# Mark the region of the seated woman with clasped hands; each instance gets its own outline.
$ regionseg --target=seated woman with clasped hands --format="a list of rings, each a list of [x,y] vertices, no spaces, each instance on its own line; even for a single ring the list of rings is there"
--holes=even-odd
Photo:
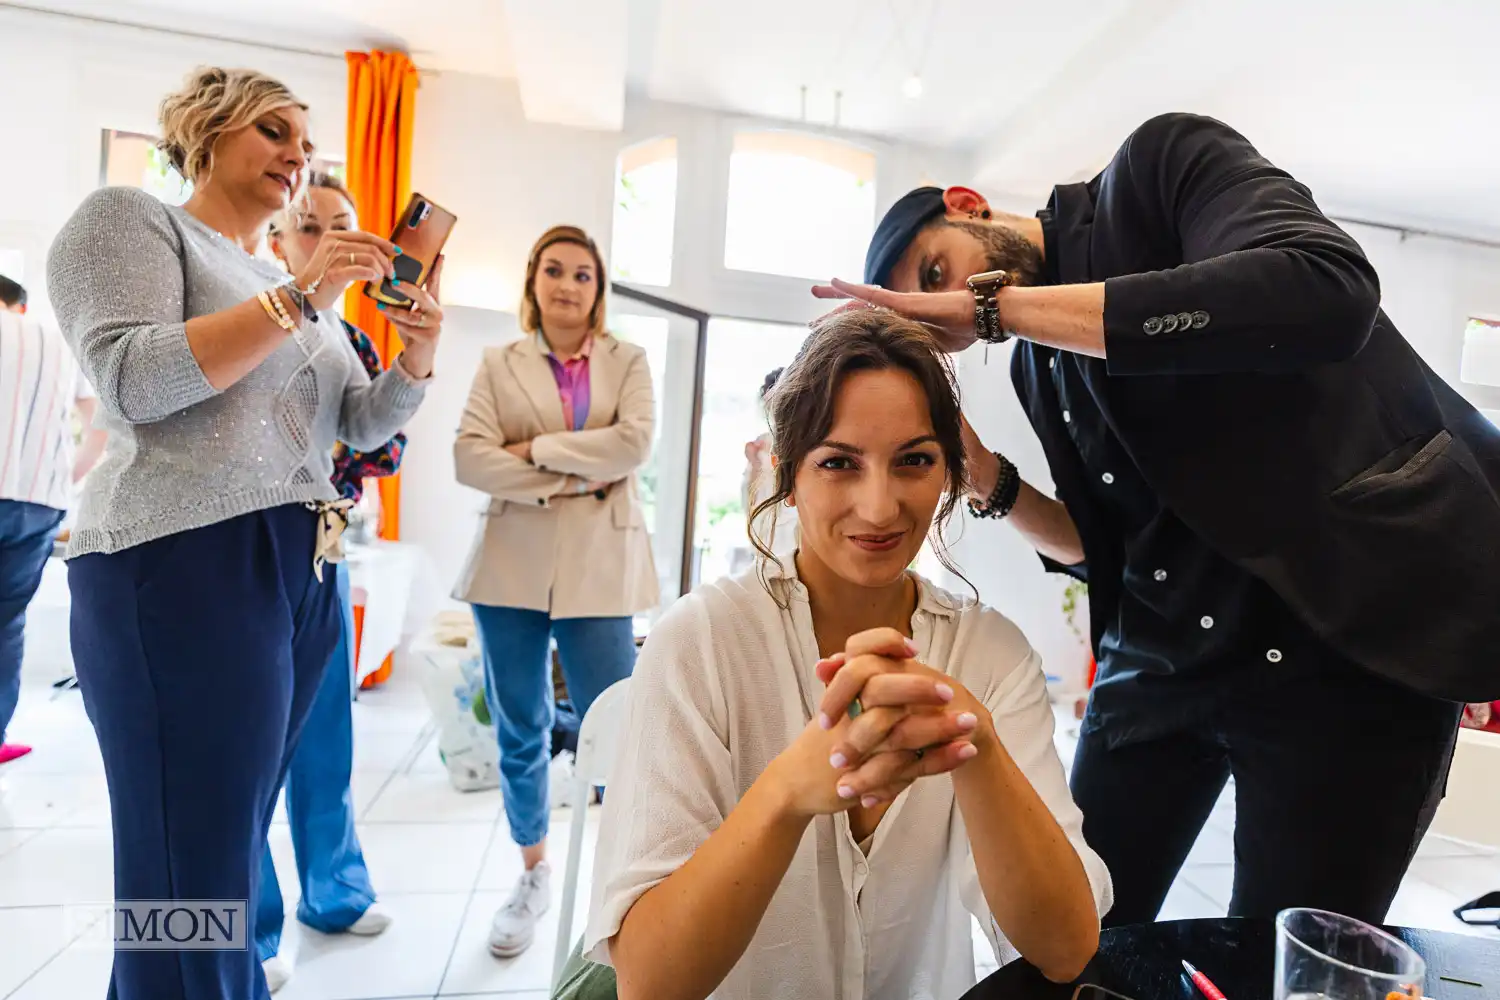
[[[748,573],[696,589],[655,624],[637,665],[601,826],[585,954],[615,967],[620,998],[958,998],[975,982],[970,915],[979,919],[998,957],[1007,943],[1053,980],[1072,980],[1092,957],[1111,891],[1107,870],[1086,844],[1052,739],[1054,724],[1039,659],[1016,627],[995,610],[949,595],[908,569],[936,519],[941,526],[965,492],[959,407],[950,371],[921,327],[889,313],[861,310],[822,319],[768,398],[777,483],[766,503],[796,506],[800,527],[799,550],[779,559],[757,538],[763,559]]]

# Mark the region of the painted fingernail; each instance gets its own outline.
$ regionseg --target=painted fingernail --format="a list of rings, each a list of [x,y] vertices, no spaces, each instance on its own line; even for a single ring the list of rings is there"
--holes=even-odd
[[[960,760],[969,760],[978,755],[978,749],[972,744],[965,744],[958,750],[958,756]]]
[[[404,253],[401,247],[393,245],[393,249],[396,255],[400,255]]]
[[[867,795],[861,799],[861,805],[865,808],[871,808],[878,804],[879,800],[878,798],[872,795]]]
[[[825,730],[829,730],[834,726],[831,717],[826,713],[819,713],[819,724],[821,729]]]
[[[935,692],[940,699],[945,702],[951,701],[955,695],[953,689],[948,685],[944,683],[938,683],[935,687]]]
[[[847,765],[847,758],[841,752],[834,752],[830,757],[830,763],[833,768],[838,769],[844,769]]]
[[[837,790],[840,798],[847,799],[854,798],[857,793],[852,787],[845,785],[840,785]]]
[[[959,715],[956,720],[959,728],[966,731],[974,728],[977,724],[977,718],[975,714],[966,712]]]
[[[910,656],[915,657],[918,653],[918,648],[914,642],[914,641],[908,638],[904,640],[906,652]]]
[[[392,276],[390,279],[391,284],[394,286],[400,285],[401,281],[398,277]]]
[[[384,311],[387,309],[387,305],[382,302],[377,303],[377,308],[382,311]]]

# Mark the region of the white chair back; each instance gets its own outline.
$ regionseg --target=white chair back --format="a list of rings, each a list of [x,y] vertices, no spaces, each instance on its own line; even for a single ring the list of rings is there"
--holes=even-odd
[[[607,785],[619,735],[624,719],[629,689],[629,677],[613,683],[595,699],[581,723],[571,791],[570,836],[556,942],[552,984],[556,986],[573,944],[572,929],[588,804],[591,787]]]

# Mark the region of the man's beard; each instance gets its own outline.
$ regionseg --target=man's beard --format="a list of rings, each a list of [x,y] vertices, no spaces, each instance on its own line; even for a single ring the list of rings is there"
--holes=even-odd
[[[1007,270],[1016,285],[1037,285],[1043,282],[1044,260],[1042,250],[1016,230],[1004,226],[965,221],[951,221],[947,223],[966,231],[980,243],[984,251],[988,270]]]

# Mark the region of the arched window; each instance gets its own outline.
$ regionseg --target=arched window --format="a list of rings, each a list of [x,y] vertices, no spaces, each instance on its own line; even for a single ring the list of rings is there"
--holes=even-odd
[[[836,276],[854,279],[861,277],[865,252],[874,227],[876,158],[873,153],[841,141],[792,131],[747,131],[736,134],[730,161],[724,264],[727,269],[817,280]]]
[[[612,278],[626,282],[665,287],[671,284],[677,174],[677,143],[675,137],[662,137],[631,147],[620,155],[617,167],[610,261]]]

